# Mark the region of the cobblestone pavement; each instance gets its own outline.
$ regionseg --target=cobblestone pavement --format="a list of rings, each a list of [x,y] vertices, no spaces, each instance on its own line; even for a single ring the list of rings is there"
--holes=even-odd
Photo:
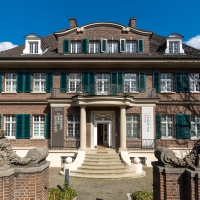
[[[133,179],[120,179],[112,180],[106,179],[108,180],[90,179],[76,178],[70,177],[70,187],[76,190],[78,194],[77,200],[127,200],[127,193],[132,193],[133,191],[142,190],[152,190],[152,185],[153,181],[152,174],[152,168],[143,168],[144,172],[145,170],[147,174],[145,177]],[[64,176],[60,175],[59,174],[60,168],[50,168],[50,187],[57,187],[58,185],[62,186],[64,181]]]

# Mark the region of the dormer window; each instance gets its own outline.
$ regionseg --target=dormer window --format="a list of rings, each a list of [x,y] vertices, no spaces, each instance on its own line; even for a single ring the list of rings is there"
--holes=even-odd
[[[166,45],[165,54],[184,54],[184,51],[182,47],[182,38],[184,37],[178,34],[172,34],[166,38]]]
[[[42,54],[44,50],[44,53],[48,48],[48,47],[44,41],[40,37],[35,34],[30,34],[25,37],[25,49],[23,50],[23,54]],[[43,45],[43,50],[42,49],[42,43]],[[46,49],[44,49],[45,48],[46,46]]]
[[[34,42],[33,44],[31,41],[30,46],[30,54],[38,54],[38,42]]]

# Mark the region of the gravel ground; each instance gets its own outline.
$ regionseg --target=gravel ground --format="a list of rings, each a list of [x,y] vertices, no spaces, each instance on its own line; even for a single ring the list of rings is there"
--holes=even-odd
[[[145,170],[147,174],[145,177],[133,179],[120,179],[112,180],[106,179],[102,180],[96,179],[92,179],[76,178],[70,177],[70,187],[76,190],[78,194],[77,200],[127,200],[127,193],[131,193],[138,190],[152,190],[152,184],[153,180],[152,173],[152,168],[143,168],[144,172]],[[60,168],[50,168],[50,187],[53,187],[62,186],[64,182],[64,176],[60,175],[59,174]]]

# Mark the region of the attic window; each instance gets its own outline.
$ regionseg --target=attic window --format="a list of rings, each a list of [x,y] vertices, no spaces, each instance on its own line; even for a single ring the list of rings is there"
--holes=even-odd
[[[169,53],[180,53],[179,49],[180,45],[180,42],[169,42]]]
[[[30,54],[38,54],[38,42],[30,42]]]

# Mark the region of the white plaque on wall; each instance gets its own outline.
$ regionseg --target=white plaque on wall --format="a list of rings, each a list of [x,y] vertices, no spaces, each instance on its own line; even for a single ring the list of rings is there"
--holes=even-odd
[[[154,139],[154,122],[153,111],[153,107],[142,107],[142,139],[148,139],[150,140]]]

